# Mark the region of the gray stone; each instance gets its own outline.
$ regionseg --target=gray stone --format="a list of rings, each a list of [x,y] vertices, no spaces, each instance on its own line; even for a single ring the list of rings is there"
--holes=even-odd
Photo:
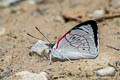
[[[116,66],[120,66],[120,61],[116,61]]]
[[[27,2],[31,4],[35,4],[38,3],[43,2],[43,0],[26,0]]]
[[[96,10],[95,12],[94,10],[93,16],[96,17],[102,17],[105,13],[105,11],[103,10]]]
[[[95,70],[94,72],[100,76],[110,76],[115,74],[116,70],[114,67],[106,67],[106,68]]]
[[[0,0],[0,7],[7,7],[11,5],[12,4],[16,3],[16,2],[20,0]]]
[[[47,16],[45,19],[45,21],[49,23],[54,22],[59,22],[63,23],[64,21],[63,17],[58,15],[59,16]]]
[[[14,75],[19,76],[22,78],[19,80],[48,80],[47,76],[49,75],[45,72],[40,72],[39,74],[35,73],[33,73],[26,71],[21,71],[23,72],[19,72]]]
[[[4,69],[3,70],[3,71],[0,75],[0,79],[3,79],[5,77],[9,77],[11,74],[11,69],[7,67]]]
[[[120,0],[112,0],[112,6],[115,8],[119,8],[120,6]]]
[[[6,52],[6,49],[5,48],[1,48],[0,46],[0,56],[4,56]]]
[[[56,18],[54,18],[54,21],[59,22],[64,22],[64,20],[62,16],[56,16]]]
[[[48,53],[49,52],[48,48],[50,48],[45,44],[50,44],[48,42],[40,40],[38,40],[38,42],[34,44],[30,50],[30,55],[34,54],[32,53],[37,53],[38,55],[42,55],[43,52]]]

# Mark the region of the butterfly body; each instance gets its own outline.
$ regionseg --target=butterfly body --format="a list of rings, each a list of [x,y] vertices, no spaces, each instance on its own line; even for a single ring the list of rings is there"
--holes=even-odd
[[[60,59],[74,59],[89,58],[96,58],[96,57],[98,54],[98,47],[99,45],[98,40],[98,36],[97,31],[98,33],[98,27],[95,21],[91,20],[89,20],[74,27],[59,39],[57,43],[50,49],[53,56]]]

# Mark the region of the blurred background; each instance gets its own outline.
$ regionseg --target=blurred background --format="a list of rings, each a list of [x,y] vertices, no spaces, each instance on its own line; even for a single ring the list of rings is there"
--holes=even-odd
[[[0,79],[5,80],[19,80],[20,78],[13,77],[9,79],[9,76],[13,75],[18,72],[23,71],[28,71],[36,73],[40,73],[41,71],[45,71],[49,73],[50,80],[104,80],[118,80],[120,79],[120,51],[119,53],[120,45],[120,0],[0,0]],[[99,56],[95,59],[87,59],[75,60],[71,62],[66,61],[64,62],[57,61],[52,64],[53,65],[48,65],[49,60],[40,57],[40,56],[36,55],[32,56],[29,56],[30,49],[33,44],[38,40],[31,37],[25,33],[29,33],[36,37],[37,37],[42,40],[46,40],[35,28],[36,25],[40,30],[52,43],[56,42],[59,38],[76,25],[80,23],[91,19],[96,20],[98,24],[99,32],[98,31],[100,42]],[[118,71],[116,71],[114,75],[110,76],[101,77],[96,74],[95,74],[93,70],[99,68],[108,67],[110,63],[111,65],[116,66],[116,62],[118,62],[119,66],[116,67]],[[6,73],[4,72],[7,71]]]

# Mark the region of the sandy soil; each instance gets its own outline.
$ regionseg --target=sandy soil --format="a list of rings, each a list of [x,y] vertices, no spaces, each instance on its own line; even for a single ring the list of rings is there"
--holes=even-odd
[[[64,15],[69,16],[74,18],[78,18],[78,16],[82,16],[79,20],[84,21],[91,19],[95,19],[96,18],[92,15],[95,10],[99,10],[100,9],[104,10],[108,10],[108,13],[105,13],[104,16],[111,14],[113,14],[111,15],[117,14],[117,10],[119,13],[120,7],[116,10],[114,7],[110,6],[110,0],[77,0],[73,1],[70,4],[70,0],[68,0],[62,1],[64,0],[59,0],[57,1],[50,1],[47,3],[40,4],[38,5],[26,3],[23,3],[19,4],[18,9],[16,10],[10,8],[4,9],[0,9],[0,28],[5,28],[6,30],[5,34],[1,36],[0,37],[0,47],[4,48],[7,50],[4,56],[0,56],[0,69],[4,69],[4,68],[8,67],[12,70],[11,73],[13,74],[17,72],[24,71],[24,70],[37,73],[44,71],[48,72],[51,78],[51,80],[100,80],[119,80],[120,78],[120,68],[116,67],[118,70],[114,76],[109,76],[101,77],[95,74],[92,70],[103,67],[107,67],[109,63],[110,64],[115,66],[115,62],[120,60],[120,51],[114,50],[116,49],[109,48],[106,46],[111,46],[115,47],[120,48],[120,18],[115,18],[98,22],[99,30],[100,48],[98,57],[95,59],[83,59],[71,61],[72,62],[66,61],[62,62],[60,61],[56,61],[51,64],[53,65],[48,65],[49,60],[46,59],[39,56],[35,54],[33,56],[29,56],[30,47],[37,41],[36,39],[32,38],[25,33],[29,33],[41,39],[42,40],[46,40],[33,26],[37,26],[50,41],[54,43],[56,41],[65,33],[73,27],[78,24],[79,24],[79,22],[73,21],[65,22],[64,19],[60,20],[56,17],[61,17],[62,19],[61,15]]]

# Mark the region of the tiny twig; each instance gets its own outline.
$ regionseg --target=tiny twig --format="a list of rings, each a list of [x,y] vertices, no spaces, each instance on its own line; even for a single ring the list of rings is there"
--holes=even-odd
[[[98,18],[92,20],[94,20],[98,22],[102,22],[103,20],[107,20],[111,19],[118,18],[120,17],[120,14],[116,14],[118,15],[113,15],[105,16]],[[65,22],[74,21],[81,23],[82,22],[79,18],[79,15],[78,18],[75,18],[68,16],[63,15],[62,17],[64,18]]]
[[[103,22],[101,21],[111,19],[115,18],[119,18],[120,16],[120,14],[115,15],[105,16],[95,19],[97,22]]]
[[[112,46],[107,45],[108,48],[111,48],[115,50],[120,51],[120,48],[116,48]]]
[[[74,21],[81,23],[82,21],[76,18],[71,17],[63,15],[62,16],[65,22]]]

